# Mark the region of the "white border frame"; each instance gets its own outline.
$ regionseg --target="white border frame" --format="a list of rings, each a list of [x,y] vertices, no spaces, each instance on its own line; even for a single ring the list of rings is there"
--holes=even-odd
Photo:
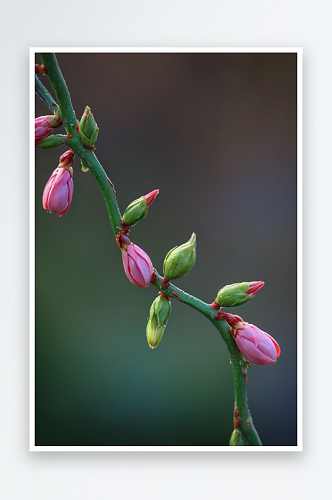
[[[69,451],[100,451],[105,452],[124,451],[133,452],[151,451],[172,452],[176,451],[189,452],[195,451],[206,452],[214,452],[225,451],[230,452],[303,451],[303,51],[301,47],[64,47],[30,47],[29,97],[30,95],[29,129],[30,150],[29,193],[29,341],[29,451],[54,451],[58,452]],[[34,122],[35,94],[34,90],[35,64],[35,54],[40,52],[71,53],[99,52],[104,53],[237,53],[297,53],[297,299],[298,303],[297,310],[297,446],[290,446],[236,447],[222,446],[35,446],[35,439],[35,163]]]

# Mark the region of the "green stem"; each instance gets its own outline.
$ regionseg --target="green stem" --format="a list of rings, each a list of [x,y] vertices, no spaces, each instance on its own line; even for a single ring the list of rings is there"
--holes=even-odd
[[[51,53],[44,53],[40,55],[42,62],[47,67],[47,75],[54,90],[58,102],[63,125],[70,136],[66,143],[80,159],[84,167],[89,169],[94,176],[103,195],[107,208],[113,231],[115,236],[119,234],[121,223],[121,216],[115,195],[114,189],[111,185],[105,172],[94,153],[83,145],[76,130],[77,120],[71,101],[68,89],[56,59],[55,54]]]
[[[104,197],[114,234],[118,236],[121,223],[121,216],[115,195],[114,189],[111,185],[106,174],[95,155],[92,151],[84,147],[79,138],[76,128],[77,120],[71,102],[70,95],[54,54],[50,53],[40,54],[42,62],[47,68],[47,75],[53,87],[58,101],[63,124],[68,134],[73,136],[66,141],[68,145],[79,157],[84,167],[89,169],[94,176]],[[247,402],[246,377],[247,366],[233,338],[225,321],[215,319],[216,310],[209,305],[179,289],[170,283],[168,289],[162,286],[162,277],[155,271],[156,279],[152,282],[163,294],[180,301],[192,307],[207,317],[220,333],[230,354],[234,376],[235,396],[235,404],[240,416],[239,428],[251,446],[261,446],[261,442],[252,422]]]
[[[77,135],[76,131],[77,121],[72,105],[70,95],[66,84],[57,62],[56,57],[54,53],[41,53],[40,56],[42,63],[47,67],[47,75],[54,90],[59,105],[62,122],[66,129],[67,133],[73,136]]]
[[[121,225],[121,215],[116,198],[114,188],[111,184],[103,168],[99,162],[95,154],[90,150],[84,147],[80,140],[76,137],[67,141],[68,146],[80,157],[83,167],[88,168],[95,178],[104,198],[115,237],[120,233]]]
[[[247,365],[232,336],[229,331],[227,323],[223,320],[216,320],[215,315],[217,311],[209,305],[178,288],[171,283],[167,289],[162,286],[162,276],[154,269],[157,278],[152,282],[163,294],[173,299],[178,300],[197,310],[210,320],[212,324],[216,327],[225,343],[230,355],[233,371],[235,395],[235,404],[240,416],[241,420],[238,427],[247,440],[250,446],[261,446],[262,444],[255,428],[249,411],[246,386]]]
[[[53,113],[55,115],[58,110],[58,106],[56,102],[54,100],[51,95],[43,85],[38,78],[36,74],[35,76],[35,92],[40,98],[48,107]]]

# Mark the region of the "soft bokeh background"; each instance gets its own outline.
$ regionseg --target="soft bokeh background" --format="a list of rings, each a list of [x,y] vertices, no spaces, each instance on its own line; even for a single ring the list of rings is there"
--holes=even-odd
[[[79,119],[86,105],[90,106],[100,129],[96,154],[116,188],[118,201],[122,212],[132,200],[157,188],[161,190],[146,219],[132,230],[130,238],[149,254],[155,267],[161,272],[164,257],[169,249],[188,240],[193,230],[197,235],[197,261],[191,272],[175,284],[208,303],[213,301],[220,287],[234,282],[264,280],[266,284],[254,299],[239,308],[227,309],[273,335],[281,346],[281,356],[274,366],[251,366],[248,373],[248,392],[251,414],[264,445],[296,445],[296,117],[296,54],[85,54],[58,54],[58,60],[70,91],[74,108]],[[61,218],[46,213],[40,205],[43,189],[65,147],[52,150],[36,150],[36,445],[227,445],[231,434],[234,399],[232,370],[225,345],[214,327],[197,312],[175,301],[164,337],[157,349],[151,350],[146,342],[145,330],[150,305],[158,292],[153,286],[143,290],[132,285],[124,274],[120,252],[115,242],[102,196],[91,174],[81,172],[79,159],[74,162],[74,194],[71,209]],[[45,105],[37,99],[36,116],[49,113]],[[46,78],[41,81],[50,89]]]

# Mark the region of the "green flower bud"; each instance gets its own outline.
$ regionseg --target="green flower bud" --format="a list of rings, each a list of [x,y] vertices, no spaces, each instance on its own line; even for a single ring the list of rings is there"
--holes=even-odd
[[[232,434],[229,442],[229,446],[249,446],[248,442],[247,441],[243,435],[239,430],[240,429],[235,429]]]
[[[133,226],[146,217],[147,213],[149,207],[155,199],[160,190],[157,189],[138,199],[133,201],[126,209],[122,219],[122,222],[128,226]]]
[[[152,304],[150,310],[150,314],[146,330],[147,338],[150,347],[153,348],[157,347],[157,346],[161,340],[167,323],[171,312],[171,304],[168,298],[161,295],[156,298]]]
[[[264,286],[264,282],[260,281],[253,282],[248,282],[238,283],[226,286],[220,290],[215,300],[217,304],[221,307],[230,307],[239,306],[243,304],[252,298],[258,290]]]
[[[178,247],[174,247],[173,249],[169,251],[165,258],[163,268],[164,275],[167,280],[177,279],[183,276],[189,272],[193,266],[195,262],[196,256],[196,236],[194,232],[189,240],[189,241]]]
[[[54,148],[62,144],[64,144],[67,139],[67,136],[58,134],[60,135],[51,135],[46,138],[38,143],[36,146],[41,149],[47,149]]]
[[[143,195],[142,197],[138,199],[133,201],[126,209],[122,219],[123,223],[129,226],[133,226],[137,224],[137,223],[145,218],[147,214],[147,202]]]
[[[81,141],[84,145],[88,147],[92,147],[96,141],[99,130],[92,114],[89,107],[86,106],[85,110],[80,122],[79,129],[79,136]]]

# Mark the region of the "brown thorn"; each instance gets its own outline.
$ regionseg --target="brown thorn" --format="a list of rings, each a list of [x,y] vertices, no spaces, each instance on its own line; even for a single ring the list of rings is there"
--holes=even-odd
[[[234,429],[237,430],[242,421],[239,413],[237,409],[237,407],[235,403],[234,416]]]
[[[153,285],[156,281],[157,277],[155,272],[153,272],[151,276],[151,282]]]
[[[168,280],[164,277],[162,281],[162,288],[169,288],[170,284],[169,280]]]

